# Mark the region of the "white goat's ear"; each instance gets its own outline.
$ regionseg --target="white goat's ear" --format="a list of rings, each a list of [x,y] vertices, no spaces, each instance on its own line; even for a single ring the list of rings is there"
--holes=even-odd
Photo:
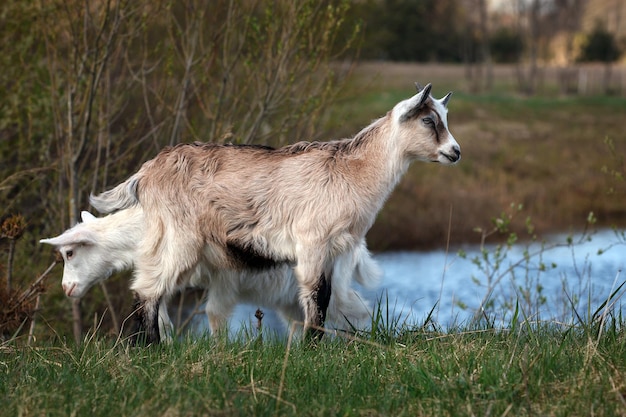
[[[58,248],[62,246],[74,245],[83,244],[95,244],[96,241],[92,233],[86,230],[69,230],[64,233],[56,237],[45,239],[41,239],[40,243],[52,245]]]
[[[440,100],[441,104],[446,108],[449,101],[449,100],[453,93],[451,92],[450,92]]]
[[[96,219],[97,218],[87,211],[82,211],[81,214],[81,218],[84,223],[86,223],[92,221]]]
[[[43,239],[40,240],[40,243],[52,245],[52,246],[59,247],[73,243],[68,238],[68,237],[64,235],[61,235],[56,237]]]

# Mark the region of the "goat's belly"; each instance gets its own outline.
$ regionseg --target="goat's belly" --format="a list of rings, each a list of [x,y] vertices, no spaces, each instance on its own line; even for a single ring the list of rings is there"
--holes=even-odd
[[[290,259],[282,254],[277,254],[274,252],[263,252],[264,248],[260,248],[252,242],[243,243],[235,241],[231,241],[224,246],[214,243],[207,243],[204,248],[202,256],[203,262],[207,267],[218,270],[231,270],[242,271],[246,270],[255,271],[263,271],[291,265]]]
[[[257,282],[258,286],[254,287],[246,285],[247,288],[239,288],[239,292],[238,297],[242,302],[273,309],[277,308],[299,306],[298,295],[298,287],[295,281],[291,282],[286,285],[278,285],[281,281],[277,280],[274,282],[270,282],[268,286],[266,282]],[[254,283],[254,277],[250,282],[250,284]]]
[[[288,259],[281,257],[268,255],[259,251],[255,248],[251,246],[244,246],[234,243],[228,243],[226,248],[230,261],[235,267],[256,270],[265,270],[281,266],[281,265],[289,263]]]

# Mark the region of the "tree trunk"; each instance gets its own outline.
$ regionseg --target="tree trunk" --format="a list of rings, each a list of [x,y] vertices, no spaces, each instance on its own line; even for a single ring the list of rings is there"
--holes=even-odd
[[[15,246],[15,239],[9,239],[9,248],[7,265],[6,276],[6,281],[7,295],[11,295],[12,285],[12,274],[14,258]]]
[[[604,92],[606,95],[610,95],[613,93],[611,87],[612,67],[612,63],[610,62],[606,62],[605,64],[603,80],[603,86]]]
[[[486,90],[490,90],[493,82],[493,69],[490,51],[489,41],[490,37],[489,33],[488,22],[487,4],[486,0],[479,0],[479,17],[481,37],[480,52],[481,65],[483,69],[481,76],[483,79],[481,83]]]

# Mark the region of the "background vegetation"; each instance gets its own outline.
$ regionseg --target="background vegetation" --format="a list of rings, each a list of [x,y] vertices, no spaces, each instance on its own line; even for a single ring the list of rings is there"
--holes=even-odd
[[[601,0],[537,0],[502,2],[493,9],[486,0],[277,0],[188,1],[74,0],[27,1],[7,0],[0,3],[0,268],[0,374],[1,415],[418,415],[626,415],[626,358],[621,285],[600,305],[579,302],[586,294],[566,294],[564,321],[546,320],[539,311],[546,302],[538,281],[511,280],[519,297],[495,302],[490,294],[507,273],[508,251],[522,236],[536,242],[542,234],[596,225],[617,227],[616,240],[623,245],[626,215],[623,119],[626,113],[625,70],[617,64],[624,50],[620,2]],[[400,323],[377,306],[370,330],[329,337],[314,347],[251,329],[232,339],[192,339],[146,349],[131,349],[120,334],[132,306],[127,274],[120,274],[90,292],[81,303],[70,303],[60,291],[61,259],[37,240],[57,234],[76,222],[79,210],[88,209],[86,197],[117,184],[165,146],[194,140],[279,145],[301,139],[324,139],[349,136],[411,94],[414,81],[433,83],[436,97],[451,91],[449,126],[464,150],[461,164],[451,168],[415,163],[385,206],[367,238],[372,250],[416,249],[467,243],[480,244],[481,256],[474,261],[485,276],[467,278],[488,290],[472,320],[443,328],[428,316],[423,323]],[[511,204],[524,206],[524,215],[508,215]],[[486,243],[503,240],[491,253]],[[531,265],[525,254],[517,266]]]
[[[194,140],[279,145],[301,139],[326,139],[351,135],[412,93],[413,81],[433,82],[436,96],[455,90],[450,106],[450,127],[463,148],[463,163],[451,169],[416,164],[391,198],[367,238],[372,250],[412,249],[481,241],[473,229],[484,226],[513,202],[525,204],[540,233],[582,227],[588,212],[594,210],[599,225],[624,227],[623,120],[623,69],[614,64],[624,50],[621,38],[600,21],[593,28],[584,28],[580,11],[588,2],[528,1],[511,10],[488,10],[486,1],[453,0],[317,1],[129,1],[125,0],[28,2],[9,0],[0,5],[0,66],[0,220],[2,224],[0,270],[7,279],[0,292],[2,337],[31,332],[32,340],[73,334],[77,341],[107,312],[100,332],[117,334],[131,307],[125,274],[92,291],[81,303],[69,303],[58,286],[61,268],[51,249],[37,244],[39,238],[53,236],[75,223],[80,210],[88,209],[86,197],[117,184],[165,146]],[[29,317],[41,310],[39,326],[29,330]],[[558,51],[564,51],[565,66],[552,67]],[[566,47],[553,49],[560,38]],[[524,219],[511,227],[524,228]],[[610,53],[597,55],[608,45]],[[380,59],[421,63],[387,62]]]
[[[382,63],[360,64],[355,70],[351,85],[357,89],[353,101],[339,102],[332,117],[342,121],[360,118],[365,111],[380,114],[408,94],[406,87],[412,79],[434,82],[434,94],[440,97],[451,90],[455,92],[449,104],[449,122],[451,131],[461,144],[463,155],[461,164],[449,169],[438,166],[415,163],[386,204],[368,236],[369,245],[378,250],[442,247],[447,244],[478,243],[481,236],[473,232],[474,228],[490,226],[492,218],[504,210],[512,203],[523,204],[526,215],[531,216],[539,234],[584,228],[586,216],[591,211],[596,214],[600,226],[624,226],[625,212],[623,201],[626,185],[618,172],[623,172],[626,147],[622,132],[622,116],[626,110],[626,99],[611,96],[569,97],[558,94],[558,74],[556,70],[543,70],[543,83],[534,97],[510,93],[516,82],[515,68],[511,66],[494,67],[496,82],[489,93],[478,95],[469,93],[463,67],[437,64],[421,65]],[[521,216],[513,226],[518,232],[524,229],[525,216]],[[587,68],[601,77],[602,68]]]
[[[121,181],[165,146],[193,140],[281,145],[292,138],[317,138],[320,118],[338,91],[346,73],[329,66],[336,56],[346,57],[357,29],[352,27],[337,40],[349,4],[344,1],[265,2],[250,0],[210,2],[146,1],[109,0],[94,2],[62,0],[47,2],[3,1],[0,36],[3,46],[1,85],[3,98],[0,125],[2,165],[0,169],[1,219],[17,213],[25,219],[22,246],[15,251],[14,264],[25,286],[51,262],[50,250],[36,245],[40,237],[55,235],[77,222],[79,210],[88,209],[86,200],[89,193],[98,193]],[[82,314],[75,300],[71,314],[62,306],[57,317],[73,317],[73,332],[78,339],[83,330],[82,317],[90,315],[89,307]],[[105,287],[101,288],[110,311],[116,311],[129,300],[109,298]],[[18,290],[7,285],[3,299],[20,299]],[[126,282],[110,292],[126,295]],[[101,302],[84,302],[100,311]],[[121,321],[113,318],[118,329]]]

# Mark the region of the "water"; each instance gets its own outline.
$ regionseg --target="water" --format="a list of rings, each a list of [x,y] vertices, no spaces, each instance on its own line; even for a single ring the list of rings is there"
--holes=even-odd
[[[551,319],[571,321],[574,309],[584,317],[588,311],[593,312],[611,293],[614,288],[626,280],[626,273],[622,273],[626,262],[626,247],[623,238],[618,238],[612,230],[603,230],[593,235],[591,240],[569,246],[565,235],[552,236],[547,244],[564,243],[561,247],[547,249],[542,252],[539,244],[527,245],[519,244],[512,247],[507,253],[495,278],[500,277],[497,282],[492,282],[494,307],[488,310],[491,315],[506,324],[513,310],[503,308],[504,303],[520,299],[520,289],[531,289],[529,300],[535,301],[544,296],[546,302],[523,305],[526,314],[544,320]],[[472,261],[476,257],[481,257],[480,247],[463,247],[466,256],[462,257],[456,252],[446,253],[443,249],[424,252],[399,252],[375,254],[375,258],[385,273],[379,285],[376,289],[359,289],[374,306],[379,301],[384,312],[390,311],[390,319],[412,325],[419,325],[432,312],[432,319],[444,328],[465,323],[470,320],[488,292],[487,274]],[[254,327],[256,306],[242,305],[237,308],[230,324],[231,331],[237,331],[241,326]],[[264,326],[280,333],[285,333],[284,325],[273,312],[265,310]],[[206,328],[206,318],[200,315],[199,328]],[[543,252],[530,257],[529,263],[524,261],[526,249],[531,254]],[[491,260],[496,246],[491,246],[487,248]],[[581,236],[574,236],[575,243]],[[511,266],[519,261],[519,266]],[[510,272],[502,273],[510,267]]]
[[[626,246],[618,241],[613,231],[608,230],[596,233],[590,241],[541,250],[541,244],[513,246],[506,254],[492,280],[493,291],[489,292],[487,274],[495,269],[493,258],[495,246],[488,247],[492,268],[481,268],[472,261],[476,258],[483,259],[479,247],[463,248],[467,255],[462,257],[455,253],[446,253],[440,250],[425,252],[389,253],[378,255],[377,259],[385,271],[383,288],[376,290],[379,298],[381,293],[397,310],[397,315],[411,324],[420,323],[432,312],[432,318],[444,327],[467,322],[485,301],[486,295],[490,294],[495,306],[488,310],[506,323],[505,308],[507,301],[510,305],[523,296],[523,291],[529,290],[531,303],[526,307],[526,314],[542,319],[568,320],[573,312],[571,299],[577,312],[584,317],[589,308],[593,311],[608,297],[616,286],[626,280],[626,274],[621,274],[626,262]],[[567,236],[553,236],[548,243],[567,243]],[[545,297],[545,302],[537,304],[539,296]],[[525,262],[525,253],[534,254]],[[368,292],[369,297],[378,296]]]

